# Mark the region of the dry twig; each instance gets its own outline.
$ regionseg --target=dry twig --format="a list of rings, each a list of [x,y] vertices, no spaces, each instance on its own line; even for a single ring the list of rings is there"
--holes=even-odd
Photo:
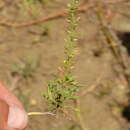
[[[127,59],[126,61],[126,56],[128,60],[128,58],[126,52],[122,52],[121,46],[121,42],[120,41],[117,37],[115,33],[111,28],[109,24],[108,25],[104,15],[104,11],[101,6],[100,4],[96,5],[98,6],[97,15],[101,28],[102,33],[104,36],[108,45],[109,45],[110,49],[114,56],[116,60],[118,65],[120,65],[121,70],[122,69],[120,74],[123,80],[124,79],[125,79],[125,83],[128,87],[129,86],[130,80],[128,75],[130,74],[128,74],[129,70],[129,63]]]
[[[45,21],[53,20],[59,18],[65,17],[67,13],[69,10],[65,9],[64,9],[62,10],[61,10],[55,13],[48,15],[48,16],[35,19],[19,23],[14,23],[10,21],[4,19],[0,19],[0,25],[2,25],[10,27],[17,28],[24,27],[37,24],[47,22]],[[96,8],[96,6],[95,2],[91,2],[86,4],[85,5],[80,7],[77,11],[80,12],[85,12],[89,9],[94,8]],[[128,5],[130,4],[129,2],[121,0],[120,2],[118,1],[119,4],[126,3]],[[98,3],[111,4],[115,4],[118,2],[110,2],[106,3],[102,1]],[[119,11],[119,13],[115,11],[114,10],[114,15],[115,13],[117,14],[121,14]],[[128,15],[127,17],[129,17]]]
[[[0,25],[8,26],[9,27],[13,27],[17,28],[24,27],[31,25],[33,25],[45,22],[49,20],[54,20],[52,19],[60,18],[66,16],[66,15],[69,10],[65,9],[62,10],[57,12],[49,15],[45,17],[39,18],[34,20],[26,21],[28,22],[19,23],[15,23],[9,22],[6,20],[0,20]],[[93,7],[94,7],[94,3],[89,3],[91,4],[87,4],[81,7],[76,11],[80,12],[84,12],[89,9]]]

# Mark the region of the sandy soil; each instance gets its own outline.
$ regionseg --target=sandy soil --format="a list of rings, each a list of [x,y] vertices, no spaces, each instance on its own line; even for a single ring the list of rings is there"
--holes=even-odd
[[[80,130],[79,124],[82,124],[84,130],[129,130],[129,124],[123,116],[122,118],[122,111],[124,107],[119,104],[123,104],[127,99],[126,95],[127,89],[125,85],[119,80],[113,68],[116,67],[115,60],[110,50],[107,46],[103,41],[99,33],[100,27],[98,26],[96,16],[92,8],[91,10],[85,12],[80,14],[81,19],[79,24],[79,28],[78,53],[76,61],[76,67],[73,72],[78,80],[83,86],[80,91],[84,91],[96,84],[97,85],[96,89],[92,92],[87,94],[80,98],[81,118],[81,122],[74,117],[75,121],[69,118],[73,116],[73,112],[69,112],[69,116],[68,117],[60,113],[55,117],[49,115],[41,116],[30,116],[30,121],[27,130]],[[42,95],[46,90],[46,85],[49,80],[53,79],[58,72],[58,68],[61,64],[63,60],[64,56],[64,41],[66,34],[66,29],[67,25],[65,19],[66,18],[61,18],[48,21],[44,23],[18,28],[14,28],[1,25],[0,28],[0,72],[0,80],[6,84],[19,98],[23,103],[25,107],[28,112],[35,111],[46,111],[47,107],[46,103],[42,96]],[[18,23],[22,21],[26,21],[33,18],[38,17],[42,17],[60,10],[66,7],[67,2],[55,1],[42,5],[35,5],[32,10],[22,5],[20,0],[19,1],[15,0],[15,1],[6,0],[4,1],[0,1],[0,21],[4,19]],[[116,15],[112,20],[111,24],[114,29],[122,31],[122,23],[129,23],[129,19],[124,16]],[[32,75],[25,78],[13,75],[15,71],[21,72],[20,68],[27,63],[31,64],[31,69],[26,70]],[[115,4],[108,7],[112,10],[116,9],[123,12],[127,15],[130,8],[125,4]],[[97,84],[97,80],[100,80],[98,84]]]

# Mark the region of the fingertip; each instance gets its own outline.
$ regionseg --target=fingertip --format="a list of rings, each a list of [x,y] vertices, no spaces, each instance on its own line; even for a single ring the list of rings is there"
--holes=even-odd
[[[26,112],[18,107],[16,106],[12,106],[9,108],[8,121],[7,123],[10,128],[23,129],[27,126],[28,121],[28,117]]]

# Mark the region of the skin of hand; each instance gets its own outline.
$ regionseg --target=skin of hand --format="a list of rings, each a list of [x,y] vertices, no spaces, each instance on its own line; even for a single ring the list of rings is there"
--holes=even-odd
[[[26,127],[28,122],[28,118],[27,114],[22,105],[20,101],[9,91],[1,84],[0,85],[0,130],[24,130]]]
[[[3,129],[5,130],[6,129],[7,119],[8,121],[7,117],[8,119],[9,105],[1,99],[0,100],[0,130],[4,130]]]

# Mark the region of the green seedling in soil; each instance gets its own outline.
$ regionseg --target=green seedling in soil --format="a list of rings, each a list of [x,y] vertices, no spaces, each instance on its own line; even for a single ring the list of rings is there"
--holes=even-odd
[[[25,58],[24,58],[18,62],[13,64],[12,68],[11,69],[11,73],[15,75],[17,75],[24,79],[32,78],[34,76],[34,72],[36,72],[36,71],[39,66],[40,62],[39,63],[40,59],[38,58],[31,57],[27,57]]]
[[[38,3],[45,4],[51,1],[51,2],[55,0],[25,0],[34,4]]]
[[[41,3],[35,2],[33,1],[35,0],[22,0],[20,4],[19,3],[19,7],[21,11],[21,15],[23,15],[25,20],[26,17],[27,19],[31,17],[31,18],[35,18],[39,16],[40,16],[40,15],[42,11],[41,7]]]
[[[41,17],[43,15],[43,11],[44,5],[48,4],[46,3],[51,3],[55,1],[56,0],[23,0],[19,3],[20,13],[21,11],[21,16],[23,16],[25,20],[26,17],[27,19],[30,18],[34,18]]]
[[[34,39],[32,41],[32,45],[37,45],[35,44],[43,43],[43,42],[49,35],[49,27],[40,25],[41,29],[42,28],[41,32],[28,31],[30,32],[30,33],[34,35]]]
[[[112,88],[113,85],[110,83],[103,83],[100,85],[101,87],[100,89],[100,86],[98,91],[97,90],[95,94],[98,98],[102,98],[111,94]]]
[[[47,88],[48,89],[46,93],[44,94],[44,98],[45,98],[48,104],[50,112],[51,111],[56,112],[58,109],[67,108],[65,104],[70,101],[77,99],[77,95],[76,97],[75,95],[78,90],[80,86],[80,85],[75,79],[71,72],[74,67],[74,58],[76,55],[76,43],[78,38],[77,33],[77,29],[78,23],[77,25],[78,20],[77,16],[76,18],[78,6],[79,4],[79,0],[71,0],[71,2],[72,3],[68,4],[69,13],[68,11],[68,17],[67,21],[69,25],[68,28],[67,33],[67,37],[65,41],[65,45],[64,50],[65,56],[63,64],[62,68],[61,66],[60,68],[62,75],[57,75],[56,79],[53,80],[48,83]]]
[[[22,100],[22,104],[23,103],[26,110],[28,111],[31,105],[30,102],[30,93],[25,94],[25,93],[22,92],[21,89],[18,89],[18,97],[20,100],[21,102]]]
[[[121,112],[122,114],[123,110],[123,106],[119,103],[116,101],[114,100],[112,101],[108,104],[110,108],[113,115],[115,116],[119,116]]]
[[[29,5],[34,4],[32,5],[40,4],[44,4],[49,2],[51,0],[24,0],[23,2]],[[53,1],[54,0],[52,0],[52,1]]]
[[[81,127],[80,126],[76,124],[72,124],[72,125],[65,129],[66,130],[77,130]]]

